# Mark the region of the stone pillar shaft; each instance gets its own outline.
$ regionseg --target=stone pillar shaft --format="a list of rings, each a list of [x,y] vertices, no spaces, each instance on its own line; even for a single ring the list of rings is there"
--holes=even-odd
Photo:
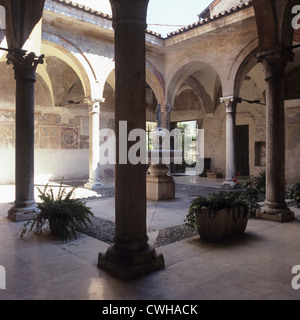
[[[114,243],[104,255],[99,254],[98,265],[118,277],[126,279],[134,278],[163,267],[164,263],[162,256],[157,257],[154,249],[149,246],[146,226],[146,164],[119,164],[120,150],[119,124],[121,120],[127,122],[127,132],[139,128],[145,130],[146,120],[146,87],[145,56],[145,37],[147,0],[139,0],[135,1],[129,0],[110,0],[112,5],[115,35],[115,62],[116,84],[115,98],[116,146],[117,163],[115,169],[115,220],[116,226]],[[122,150],[126,149],[127,153],[135,142],[128,142],[126,147],[122,146]]]
[[[286,208],[285,199],[285,130],[284,97],[284,88],[285,66],[281,61],[278,65],[274,64],[264,63],[265,68],[267,85],[266,96],[266,101],[267,105],[266,112],[266,159],[267,175],[266,202],[267,208],[273,204],[282,204],[284,208]]]
[[[236,182],[232,181],[236,174],[236,144],[235,140],[236,122],[236,113],[237,103],[240,101],[239,98],[229,97],[221,98],[221,102],[224,102],[226,106],[226,179],[222,186],[229,187],[234,187]]]
[[[118,129],[120,121],[127,121],[127,132],[137,128],[145,129],[145,89],[146,85],[145,78],[145,26],[138,21],[121,21],[115,24],[115,48],[116,70],[116,94],[115,99],[116,103],[115,112],[115,117],[117,133],[117,162],[119,158],[120,144]],[[146,246],[146,240],[146,169],[144,164],[133,165],[129,163],[125,165],[117,164],[116,169],[116,184],[115,188],[116,200],[116,239],[115,244],[117,247],[125,240],[127,243],[129,237],[134,246]],[[127,148],[127,155],[130,148],[134,143],[128,143]],[[134,223],[127,223],[130,219],[134,219]]]
[[[100,179],[99,157],[100,147],[100,138],[99,134],[100,130],[100,102],[103,102],[104,100],[99,101],[95,101],[86,99],[86,103],[88,103],[89,107],[89,178],[88,183],[85,184],[85,187],[91,189],[97,189],[103,187],[103,185]]]
[[[39,63],[43,63],[43,56],[37,58],[34,53],[27,54],[25,51],[17,49],[8,55],[8,63],[12,63],[14,67],[16,84],[16,115],[15,170],[15,206],[9,210],[8,217],[15,221],[28,220],[35,214],[36,210],[34,195],[34,84],[36,80],[36,68]]]
[[[282,217],[278,220],[287,221],[294,216],[287,207],[285,200],[285,122],[284,95],[286,64],[293,55],[283,52],[279,52],[268,55],[259,55],[259,61],[262,62],[265,70],[266,82],[267,86],[266,91],[266,190],[265,213],[269,215],[278,215]]]
[[[35,204],[34,195],[34,116],[34,81],[24,81],[24,79],[16,79],[16,130],[15,153],[15,183],[16,193],[15,204],[16,208],[30,208]]]

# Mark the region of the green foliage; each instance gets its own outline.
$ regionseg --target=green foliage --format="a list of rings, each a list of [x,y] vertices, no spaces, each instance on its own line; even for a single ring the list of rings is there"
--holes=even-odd
[[[300,182],[295,183],[288,191],[289,197],[289,198],[295,202],[299,207],[300,205]]]
[[[240,192],[225,192],[221,191],[212,195],[208,197],[199,196],[191,202],[191,204],[189,208],[189,212],[186,217],[184,221],[186,226],[192,228],[196,228],[196,214],[200,212],[203,209],[209,209],[215,211],[230,208],[242,206],[247,207],[247,203],[241,196]]]
[[[45,226],[50,227],[51,232],[58,235],[62,241],[66,241],[74,236],[76,239],[76,230],[83,225],[87,227],[91,222],[90,218],[93,214],[90,209],[83,200],[72,197],[76,187],[72,188],[68,193],[62,186],[62,180],[56,198],[52,189],[48,187],[48,183],[45,187],[43,192],[39,189],[41,203],[38,203],[38,207],[39,211],[35,217],[24,224],[21,228],[21,239],[27,231],[32,232],[35,234],[41,234]]]
[[[265,194],[266,182],[266,171],[264,170],[262,170],[257,177],[254,177],[252,178],[254,187],[259,193],[264,194]]]
[[[249,210],[250,215],[255,215],[256,210],[260,208],[258,202],[264,201],[265,197],[266,175],[266,170],[262,170],[257,177],[252,176],[248,178],[244,184],[240,184],[239,187],[241,189],[240,194],[240,198],[242,199],[248,204]]]

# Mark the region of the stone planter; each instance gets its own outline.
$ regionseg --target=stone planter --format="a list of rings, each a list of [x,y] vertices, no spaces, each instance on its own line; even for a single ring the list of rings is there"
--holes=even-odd
[[[201,209],[196,215],[196,221],[200,237],[203,239],[215,242],[232,235],[241,234],[245,231],[248,221],[248,208],[243,206],[238,207],[219,210]]]

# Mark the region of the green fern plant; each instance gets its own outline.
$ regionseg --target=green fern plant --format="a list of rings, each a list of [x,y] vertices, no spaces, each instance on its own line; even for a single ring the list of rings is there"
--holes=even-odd
[[[26,222],[20,229],[20,236],[23,237],[26,232],[32,232],[35,234],[41,234],[45,227],[49,227],[52,234],[59,236],[62,241],[72,240],[72,235],[76,240],[76,230],[83,225],[87,227],[91,224],[90,216],[94,216],[90,209],[83,200],[74,198],[73,194],[76,187],[72,188],[69,192],[63,186],[63,181],[61,181],[57,196],[54,195],[53,189],[46,185],[43,191],[39,190],[41,202],[37,204],[39,211],[36,216],[32,219]]]
[[[289,198],[293,200],[297,205],[299,208],[300,206],[300,182],[295,183],[291,188],[290,187],[288,191],[289,195]]]
[[[245,200],[241,198],[241,192],[226,192],[220,191],[219,193],[215,193],[207,197],[201,196],[197,196],[197,198],[192,201],[190,206],[189,211],[184,222],[187,227],[197,229],[196,218],[197,213],[201,212],[202,209],[209,209],[215,211],[230,208],[244,206],[242,207],[248,208],[248,204]],[[248,210],[249,209],[245,210],[245,214],[248,214]]]

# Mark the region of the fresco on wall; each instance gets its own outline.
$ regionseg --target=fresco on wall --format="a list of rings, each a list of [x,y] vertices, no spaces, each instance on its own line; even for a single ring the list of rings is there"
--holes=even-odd
[[[37,112],[35,115],[35,148],[39,149],[66,150],[89,149],[88,121],[88,117],[81,117],[77,116],[71,119],[69,119],[67,123],[62,122],[62,117],[58,114],[54,114]],[[2,149],[15,149],[15,112],[13,111],[0,110],[0,145]],[[85,124],[83,129],[81,124]]]

